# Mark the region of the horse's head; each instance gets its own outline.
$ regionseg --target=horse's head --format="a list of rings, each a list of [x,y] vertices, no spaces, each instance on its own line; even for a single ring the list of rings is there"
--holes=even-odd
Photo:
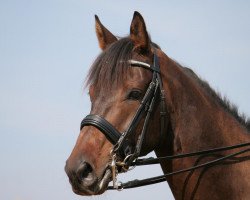
[[[96,31],[100,47],[103,51],[96,60],[90,70],[88,78],[89,92],[92,105],[91,108],[91,114],[100,116],[110,123],[113,127],[121,133],[127,130],[145,94],[153,75],[152,71],[139,67],[131,67],[131,63],[127,61],[132,59],[146,63],[153,64],[153,54],[160,51],[158,47],[150,41],[143,18],[138,12],[135,12],[131,25],[129,37],[118,39],[102,25],[96,16]],[[98,128],[91,126],[84,126],[81,130],[75,146],[71,154],[66,163],[65,169],[69,177],[74,192],[81,195],[93,195],[103,193],[107,188],[108,184],[111,180],[111,175],[106,171],[110,169],[111,157],[111,152],[113,145]],[[143,142],[141,155],[146,154],[153,150],[159,141],[160,133],[160,120],[157,111],[159,108],[159,97],[156,97],[156,102],[147,129],[147,133]],[[145,119],[145,113],[128,139],[129,148],[126,148],[126,153],[121,153],[119,159],[123,160],[125,156],[128,152],[132,153],[137,142],[138,136],[140,135]]]

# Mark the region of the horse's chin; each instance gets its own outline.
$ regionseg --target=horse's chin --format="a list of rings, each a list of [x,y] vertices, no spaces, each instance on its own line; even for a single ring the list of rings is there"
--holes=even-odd
[[[111,170],[108,168],[107,168],[104,173],[103,177],[98,180],[95,184],[90,187],[87,188],[82,185],[78,186],[78,187],[76,190],[73,186],[72,188],[73,192],[79,195],[85,196],[98,195],[103,194],[107,189],[108,185],[111,180]]]

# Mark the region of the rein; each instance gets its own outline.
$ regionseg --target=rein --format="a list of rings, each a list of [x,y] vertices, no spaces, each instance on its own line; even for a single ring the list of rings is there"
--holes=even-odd
[[[114,188],[113,186],[109,186],[108,189],[111,190],[117,189],[120,190],[134,188],[150,185],[166,181],[167,177],[187,172],[192,171],[196,169],[207,167],[210,167],[220,163],[221,162],[247,152],[250,151],[250,148],[246,148],[248,149],[241,150],[235,153],[230,154],[214,160],[206,162],[202,164],[198,164],[191,167],[168,173],[150,178],[139,180],[127,181],[129,182],[124,183],[120,183],[118,188]],[[212,149],[201,151],[189,153],[163,157],[153,158],[138,159],[131,164],[131,166],[141,166],[146,165],[159,164],[161,160],[169,160],[169,161],[177,159],[190,157],[195,156],[203,156],[201,155],[211,156],[214,154],[213,153],[235,149],[241,148],[246,146],[250,146],[250,143],[242,143],[242,144]],[[123,163],[119,163],[117,164],[121,164]]]
[[[167,115],[165,99],[165,94],[161,77],[159,63],[157,55],[154,54],[153,66],[146,63],[134,60],[129,60],[130,67],[142,67],[153,72],[152,79],[140,104],[136,112],[127,129],[124,133],[121,133],[111,124],[107,120],[100,116],[92,114],[86,116],[81,123],[80,130],[85,126],[93,126],[100,130],[105,136],[114,146],[111,152],[112,160],[110,166],[112,174],[113,186],[108,187],[109,190],[120,190],[144,186],[159,183],[165,181],[167,177],[205,167],[212,166],[246,152],[250,151],[250,148],[239,151],[201,164],[197,164],[191,167],[168,173],[163,175],[141,180],[135,180],[124,183],[117,183],[118,168],[122,170],[122,172],[127,172],[130,167],[155,164],[159,164],[163,160],[171,160],[195,156],[210,156],[217,152],[230,150],[250,146],[250,143],[244,143],[236,145],[212,149],[189,153],[163,157],[138,159],[140,156],[141,150],[151,114],[154,109],[155,102],[159,92],[160,98],[160,142],[166,129],[166,117]],[[137,140],[135,148],[131,146],[128,138],[134,131],[143,116],[145,116],[145,118],[142,130]],[[122,155],[126,158],[121,162],[117,160],[117,156]]]

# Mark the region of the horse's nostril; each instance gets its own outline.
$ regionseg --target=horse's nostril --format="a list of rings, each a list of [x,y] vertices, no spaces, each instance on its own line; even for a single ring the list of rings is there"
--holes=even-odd
[[[79,168],[78,168],[77,172],[78,176],[80,179],[84,179],[88,177],[91,173],[93,170],[90,164],[86,162],[84,162],[84,164],[83,162]]]
[[[93,169],[89,163],[85,162],[82,162],[77,171],[77,175],[79,180],[83,182],[82,183],[86,186],[89,186],[93,184],[95,181],[95,176],[93,172]]]

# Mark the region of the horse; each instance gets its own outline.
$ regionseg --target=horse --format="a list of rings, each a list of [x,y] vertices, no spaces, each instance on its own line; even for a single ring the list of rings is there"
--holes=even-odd
[[[167,181],[176,200],[193,199],[200,199],[205,200],[212,199],[250,199],[250,166],[249,162],[250,121],[238,113],[236,108],[228,101],[224,99],[211,88],[207,82],[199,78],[192,70],[181,65],[176,61],[167,56],[158,45],[152,42],[147,31],[144,20],[140,13],[136,11],[133,16],[130,28],[130,34],[126,37],[118,39],[103,25],[97,16],[95,16],[95,27],[99,45],[102,51],[91,67],[87,79],[91,104],[90,114],[82,121],[80,133],[76,143],[69,157],[66,162],[65,169],[74,192],[79,195],[101,195],[108,189],[123,189],[126,185],[117,184],[116,179],[118,173],[126,172],[132,166],[141,162],[145,164],[148,160],[139,158],[153,151],[155,152],[164,174],[160,181]],[[144,182],[131,182],[126,186],[129,188],[151,184]],[[159,182],[159,176],[152,181]],[[113,186],[108,185],[113,180]]]

